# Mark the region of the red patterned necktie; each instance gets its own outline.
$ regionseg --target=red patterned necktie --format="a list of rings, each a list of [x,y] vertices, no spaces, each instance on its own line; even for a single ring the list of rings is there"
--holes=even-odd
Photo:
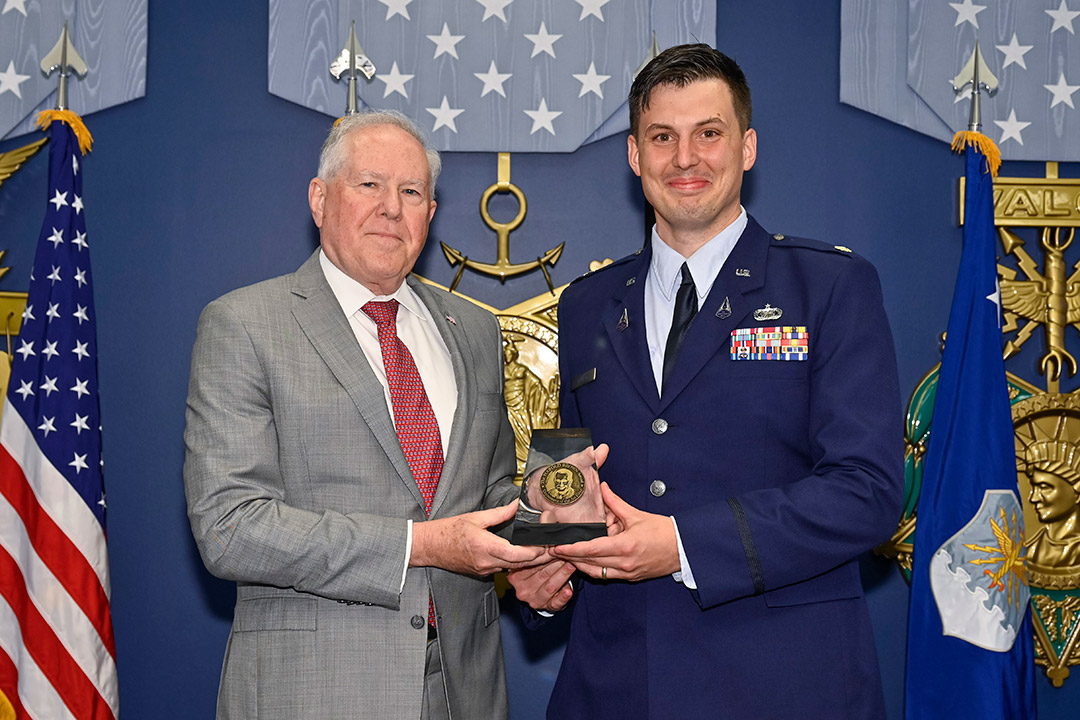
[[[441,438],[438,424],[411,353],[397,335],[396,318],[399,304],[396,299],[385,301],[370,301],[361,308],[376,324],[399,442],[423,497],[426,511],[429,515],[444,461]],[[429,602],[429,624],[434,628],[435,622],[433,604]]]

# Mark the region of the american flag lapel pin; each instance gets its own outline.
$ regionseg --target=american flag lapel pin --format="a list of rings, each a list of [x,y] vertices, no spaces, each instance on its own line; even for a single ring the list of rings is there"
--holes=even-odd
[[[457,322],[453,316],[447,313],[445,316],[447,321],[451,324],[456,326]]]

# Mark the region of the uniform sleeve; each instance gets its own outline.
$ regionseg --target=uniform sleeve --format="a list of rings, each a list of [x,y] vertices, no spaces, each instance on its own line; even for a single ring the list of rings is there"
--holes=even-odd
[[[780,485],[745,492],[675,516],[698,587],[696,597],[703,607],[808,581],[840,567],[890,536],[899,516],[903,489],[902,419],[895,353],[876,272],[868,262],[851,256],[838,273],[821,312],[816,338],[811,338],[808,436],[804,438],[778,438],[769,442],[808,443],[813,464],[811,474]],[[857,593],[857,572],[849,572]]]
[[[284,503],[285,485],[279,465],[279,449],[270,381],[255,343],[236,311],[221,299],[208,306],[201,317],[193,356],[186,415],[184,480],[191,527],[203,561],[210,572],[224,579],[284,587],[335,599],[359,601],[397,609],[407,537],[407,521],[403,518],[329,511],[311,512]]]

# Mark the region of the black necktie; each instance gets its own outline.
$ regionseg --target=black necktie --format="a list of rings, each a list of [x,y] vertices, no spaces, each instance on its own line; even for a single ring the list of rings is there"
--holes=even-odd
[[[687,265],[683,263],[681,270],[682,281],[676,295],[671,327],[668,335],[663,362],[663,385],[666,385],[675,363],[681,344],[698,309],[698,303],[695,285]]]

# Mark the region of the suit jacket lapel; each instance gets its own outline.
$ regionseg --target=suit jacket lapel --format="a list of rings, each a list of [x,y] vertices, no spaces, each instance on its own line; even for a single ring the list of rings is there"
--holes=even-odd
[[[430,517],[435,517],[443,501],[449,492],[460,467],[466,444],[466,439],[476,411],[477,395],[476,384],[469,369],[474,363],[471,348],[457,326],[446,321],[447,309],[440,294],[436,292],[410,274],[406,280],[428,309],[450,354],[458,396],[452,427],[443,468],[432,505]]]
[[[713,283],[705,304],[695,317],[683,342],[675,365],[659,404],[660,411],[667,407],[717,353],[729,351],[731,334],[754,309],[751,294],[765,285],[766,259],[770,241],[763,228],[751,216],[746,227]]]
[[[636,261],[631,261],[621,272],[625,279],[617,285],[610,304],[603,313],[601,320],[605,328],[617,359],[630,379],[632,386],[650,407],[656,410],[659,399],[649,356],[646,329],[644,296],[646,278],[651,262],[651,249],[645,248],[639,255]]]
[[[385,401],[385,391],[371,369],[339,304],[323,274],[316,251],[294,275],[292,310],[295,319],[314,348],[349,395],[367,426],[374,435],[403,482],[419,504],[423,507],[423,499],[403,453]]]

